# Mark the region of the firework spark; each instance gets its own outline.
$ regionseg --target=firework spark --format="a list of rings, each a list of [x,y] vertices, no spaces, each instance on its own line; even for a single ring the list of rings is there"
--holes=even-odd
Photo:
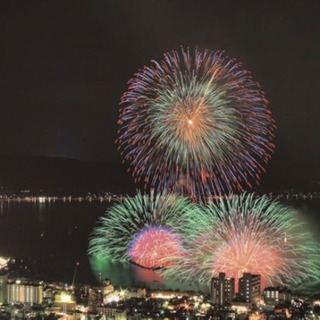
[[[319,281],[320,265],[319,260],[320,252],[317,244],[309,233],[302,231],[302,225],[297,223],[294,218],[292,209],[281,205],[277,202],[273,202],[265,196],[257,198],[252,195],[244,194],[240,196],[234,196],[226,200],[220,200],[218,204],[208,203],[204,206],[202,212],[197,215],[186,216],[188,223],[186,223],[185,234],[188,235],[186,250],[183,261],[169,270],[164,271],[165,276],[170,277],[174,276],[186,282],[187,279],[202,283],[210,283],[211,278],[218,276],[219,272],[225,272],[228,277],[234,277],[237,283],[244,272],[261,275],[262,287],[269,285],[289,285],[293,287],[298,287],[310,281]]]
[[[232,190],[241,190],[245,187],[251,187],[251,183],[259,181],[260,174],[264,171],[263,164],[268,162],[274,147],[272,143],[274,128],[274,122],[267,108],[268,103],[258,84],[252,80],[250,72],[244,69],[240,63],[225,56],[223,52],[195,51],[194,56],[181,48],[181,52],[166,53],[160,63],[154,61],[152,66],[143,68],[129,81],[129,89],[122,97],[119,121],[120,127],[117,143],[124,161],[131,165],[132,174],[136,182],[143,182],[146,187],[150,186],[159,190],[163,189],[195,195],[213,195]]]
[[[179,235],[182,227],[180,221],[181,217],[188,212],[194,210],[195,206],[189,203],[188,199],[167,194],[157,195],[143,195],[139,193],[133,198],[127,198],[122,202],[112,207],[107,211],[105,216],[100,218],[100,226],[96,227],[91,238],[88,252],[94,256],[105,258],[109,258],[115,261],[131,261],[144,267],[151,268],[155,268],[163,266],[167,267],[171,265],[171,257],[181,257],[181,246],[182,240]]]
[[[142,231],[137,234],[130,245],[129,252],[130,259],[139,265],[149,268],[166,267],[170,267],[170,257],[181,256],[181,239],[166,228],[160,227],[145,227]]]

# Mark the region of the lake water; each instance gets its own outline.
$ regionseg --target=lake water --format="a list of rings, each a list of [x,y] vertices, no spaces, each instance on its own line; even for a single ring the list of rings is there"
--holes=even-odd
[[[94,201],[79,201],[65,202],[61,201],[38,203],[40,202],[10,202],[2,201],[0,205],[0,255],[21,259],[29,266],[31,266],[30,277],[35,276],[39,279],[49,281],[56,281],[68,283],[72,283],[76,262],[80,263],[76,273],[76,282],[94,285],[99,285],[99,279],[109,278],[115,285],[128,286],[145,286],[157,288],[192,289],[190,285],[184,285],[173,282],[164,282],[160,275],[153,271],[144,269],[134,265],[130,264],[101,261],[88,257],[87,252],[89,236],[96,224],[99,217],[103,215],[110,204],[106,202]],[[23,269],[23,273],[28,277],[28,273]]]
[[[61,201],[40,203],[36,202],[10,202],[2,201],[0,205],[0,254],[10,257],[20,257],[27,260],[29,264],[34,264],[33,271],[39,278],[49,281],[59,281],[71,284],[76,262],[80,262],[76,276],[76,282],[97,285],[100,278],[108,278],[116,285],[121,285],[125,287],[130,285],[177,289],[180,288],[184,290],[194,288],[189,285],[165,281],[155,272],[137,267],[131,264],[115,264],[89,259],[87,255],[88,239],[99,217],[103,215],[110,204],[106,202],[92,201],[93,202],[81,201],[65,202]],[[298,213],[308,224],[308,228],[314,233],[320,244],[320,200],[301,200],[290,203],[297,209]]]

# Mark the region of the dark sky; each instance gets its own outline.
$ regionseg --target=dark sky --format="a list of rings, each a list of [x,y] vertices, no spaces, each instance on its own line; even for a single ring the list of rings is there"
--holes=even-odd
[[[224,49],[229,56],[241,60],[260,84],[270,102],[270,107],[277,124],[275,153],[264,178],[269,181],[276,178],[293,181],[319,180],[320,144],[320,110],[319,106],[320,70],[320,4],[319,0],[309,1],[223,1],[127,0],[92,0],[88,1],[48,0],[0,0],[0,13],[1,46],[0,55],[0,140],[1,154],[16,155],[44,155],[94,161],[119,161],[114,143],[117,133],[117,123],[119,101],[127,82],[136,71],[152,59],[159,60],[166,51],[178,49],[180,45],[208,49]]]

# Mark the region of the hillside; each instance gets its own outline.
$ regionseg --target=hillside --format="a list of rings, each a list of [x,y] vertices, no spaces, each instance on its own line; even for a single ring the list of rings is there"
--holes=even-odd
[[[0,184],[2,192],[19,192],[22,190],[30,190],[36,195],[41,189],[43,193],[59,195],[69,195],[85,194],[90,191],[91,192],[106,191],[116,193],[132,193],[135,189],[131,177],[125,170],[126,170],[121,164],[111,163],[103,163],[83,162],[71,159],[61,158],[54,158],[38,156],[27,157],[7,156],[0,156]]]

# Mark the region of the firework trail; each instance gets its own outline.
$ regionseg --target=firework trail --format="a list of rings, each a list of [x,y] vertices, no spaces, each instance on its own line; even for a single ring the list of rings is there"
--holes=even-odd
[[[258,183],[260,176],[274,149],[272,142],[275,125],[270,113],[267,108],[268,103],[257,82],[253,81],[250,72],[244,69],[240,62],[229,58],[222,52],[200,51],[196,49],[193,55],[187,50],[182,49],[178,52],[173,51],[164,55],[163,60],[159,62],[153,61],[151,66],[139,70],[129,82],[129,87],[122,97],[119,120],[120,129],[117,143],[124,162],[128,163],[136,183],[143,183],[145,188],[150,187],[160,190],[167,190],[190,195],[204,196],[215,195],[234,190],[242,190],[246,187],[251,187],[252,182]]]
[[[127,197],[124,201],[111,207],[107,212],[105,216],[100,218],[100,225],[95,228],[91,237],[89,247],[88,253],[97,257],[107,258],[117,261],[131,261],[141,266],[149,268],[167,267],[172,265],[171,261],[171,257],[181,257],[182,249],[182,240],[180,236],[180,232],[183,227],[180,222],[181,217],[189,211],[197,210],[196,206],[189,203],[188,199],[167,194],[155,195],[153,192],[149,195],[142,195],[139,191],[136,196],[132,198]]]
[[[295,288],[306,286],[313,281],[319,282],[320,268],[320,251],[318,245],[312,238],[311,234],[302,231],[303,225],[296,222],[293,210],[269,199],[265,196],[257,198],[252,194],[243,194],[239,196],[233,196],[226,200],[221,199],[216,205],[212,202],[205,204],[197,215],[186,215],[185,229],[186,241],[185,251],[183,261],[178,256],[179,266],[173,263],[174,267],[163,272],[166,277],[174,277],[184,281],[191,281],[209,284],[212,277],[217,277],[220,272],[225,272],[227,276],[235,278],[236,286],[240,277],[246,272],[261,275],[262,287],[269,285],[288,285]]]

